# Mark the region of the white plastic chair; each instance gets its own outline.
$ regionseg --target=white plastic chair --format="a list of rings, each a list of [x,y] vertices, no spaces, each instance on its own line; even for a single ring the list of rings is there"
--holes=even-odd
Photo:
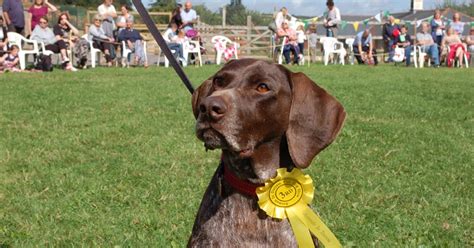
[[[130,60],[128,56],[132,53],[133,53],[131,49],[129,49],[125,41],[122,41],[122,67],[126,67],[128,68],[130,64]],[[143,47],[145,55],[145,62],[148,63],[147,50],[147,42],[145,41],[143,41]]]
[[[345,40],[345,43],[348,47],[350,52],[350,61],[351,65],[354,65],[354,49],[353,51],[354,38],[349,38]]]
[[[428,56],[428,67],[431,63],[431,58],[426,52],[422,50],[421,46],[417,45],[418,46],[414,46],[414,51],[413,55],[414,59],[415,67],[420,68],[422,68],[424,67],[425,57]],[[420,67],[417,67],[417,61],[419,66]]]
[[[102,52],[100,49],[94,48],[93,43],[93,41],[88,39],[88,34],[84,34],[81,38],[83,38],[87,41],[89,42],[90,53],[91,61],[91,67],[94,68],[96,67],[96,63],[100,65],[100,55]]]
[[[342,42],[337,41],[337,39],[332,37],[322,37],[320,40],[323,46],[324,54],[324,64],[327,66],[329,59],[330,54],[336,54],[339,56],[339,60],[342,65],[346,65],[344,59],[347,52],[346,51]]]
[[[279,49],[278,60],[278,64],[283,64],[283,53],[284,45],[286,44],[287,38],[288,37],[283,37],[282,41],[279,47],[280,51]]]
[[[199,41],[198,41],[189,40],[185,42],[183,46],[183,56],[186,62],[187,63],[188,63],[189,55],[194,54],[196,54],[198,58],[197,59],[199,60],[199,64],[201,67],[203,63],[202,60],[201,51]]]
[[[228,38],[224,36],[219,35],[211,38],[211,42],[214,44],[218,43],[219,41],[222,45],[222,46],[218,48],[215,47],[216,51],[216,64],[219,65],[221,65],[220,64],[226,48],[228,44],[232,44],[234,46],[235,52],[235,59],[238,59],[237,51],[239,46],[238,43],[232,41]]]
[[[37,55],[40,53],[39,48],[38,42],[35,40],[27,39],[20,34],[13,32],[9,32],[7,33],[8,41],[10,46],[15,45],[19,47],[19,53],[20,69],[23,70],[26,68],[26,56],[29,54]],[[24,45],[27,45],[25,44],[30,44],[34,47],[31,49],[25,49]]]

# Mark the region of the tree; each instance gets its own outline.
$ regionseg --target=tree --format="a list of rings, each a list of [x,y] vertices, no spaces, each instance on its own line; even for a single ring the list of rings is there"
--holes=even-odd
[[[471,0],[470,3],[465,2],[461,3],[460,3],[456,0],[444,0],[444,2],[440,4],[437,5],[437,8],[443,9],[446,8],[450,8],[464,13],[472,17],[473,15],[474,17],[474,4]]]
[[[100,0],[57,0],[53,2],[55,3],[53,4],[62,5],[72,5],[84,7],[88,9],[97,9],[97,7],[104,1]],[[121,5],[122,4],[126,4],[130,6],[132,6],[132,4],[131,0],[117,0],[113,2],[116,7],[117,7]]]
[[[176,0],[156,0],[155,2],[150,4],[149,6],[150,6],[149,10],[151,11],[164,12],[170,12],[174,10],[176,8],[177,4]]]

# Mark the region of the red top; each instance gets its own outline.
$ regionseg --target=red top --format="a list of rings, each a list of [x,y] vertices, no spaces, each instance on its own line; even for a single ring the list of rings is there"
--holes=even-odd
[[[31,30],[33,31],[37,24],[39,24],[40,18],[47,15],[48,11],[48,7],[44,6],[39,7],[41,8],[36,8],[33,6],[32,5],[28,11],[32,15],[31,24]]]

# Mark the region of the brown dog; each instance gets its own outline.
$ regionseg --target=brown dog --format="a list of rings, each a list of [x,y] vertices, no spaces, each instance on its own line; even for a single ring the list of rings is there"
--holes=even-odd
[[[252,195],[252,184],[256,187],[275,175],[278,168],[284,167],[290,170],[294,167],[303,168],[309,166],[314,157],[334,140],[342,126],[345,118],[345,110],[339,102],[302,73],[292,73],[283,66],[252,59],[243,59],[229,62],[212,77],[204,82],[193,95],[193,111],[197,120],[196,127],[197,137],[202,140],[208,149],[222,148],[222,162],[212,179],[205,193],[187,247],[298,247],[288,220],[279,221],[266,216],[258,207],[256,195]],[[236,188],[235,180],[241,187]]]

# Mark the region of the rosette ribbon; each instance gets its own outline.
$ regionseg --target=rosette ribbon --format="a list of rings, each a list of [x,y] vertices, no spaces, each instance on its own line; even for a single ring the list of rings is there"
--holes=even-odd
[[[309,206],[314,196],[314,189],[311,177],[302,173],[299,169],[295,168],[289,173],[285,168],[281,168],[277,170],[277,176],[268,180],[264,186],[257,188],[256,192],[259,200],[258,202],[259,206],[268,216],[278,219],[284,219],[288,218],[299,247],[314,247],[313,241],[310,233],[313,233],[326,248],[331,248],[342,247],[340,243],[332,232],[312,210]]]

